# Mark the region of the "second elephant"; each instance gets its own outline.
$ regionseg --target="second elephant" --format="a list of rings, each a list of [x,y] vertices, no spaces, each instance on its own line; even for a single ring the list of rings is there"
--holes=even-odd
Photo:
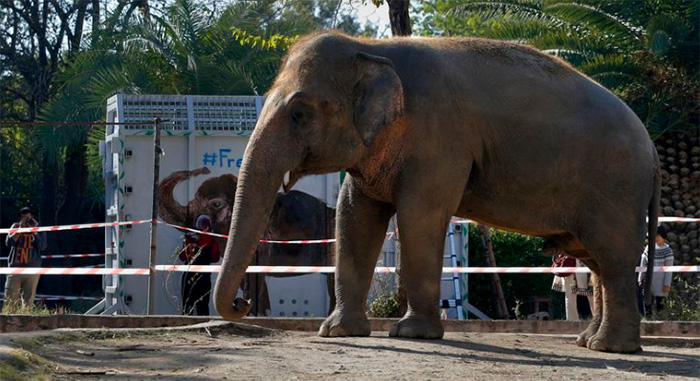
[[[176,171],[161,181],[158,192],[158,215],[165,221],[175,225],[193,228],[195,219],[200,215],[208,215],[214,223],[213,232],[220,234],[228,234],[231,222],[231,213],[237,188],[238,178],[231,174],[209,178],[203,181],[192,199],[185,205],[180,204],[174,197],[174,191],[177,185],[194,177],[211,173],[208,168],[204,167],[190,171]],[[327,238],[333,235],[335,216],[335,209],[329,207],[321,200],[304,192],[292,191],[286,194],[278,194],[272,214],[264,236],[267,240],[307,240]],[[298,245],[278,244],[263,244],[258,247],[252,264],[264,266],[332,266],[334,262],[334,250],[331,244]],[[253,303],[251,315],[268,315],[271,307],[264,274],[248,274],[240,285],[246,298],[252,299]],[[334,274],[327,274],[327,286],[331,310],[335,307]],[[225,247],[226,239],[218,238],[220,247]],[[285,274],[275,274],[270,276],[281,277]]]

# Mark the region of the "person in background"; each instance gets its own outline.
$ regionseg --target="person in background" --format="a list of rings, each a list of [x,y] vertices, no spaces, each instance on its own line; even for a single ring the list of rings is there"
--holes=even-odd
[[[663,310],[665,304],[665,300],[671,288],[672,272],[654,272],[652,276],[651,293],[655,300],[656,312]],[[657,231],[654,260],[653,266],[657,267],[664,266],[673,266],[674,262],[674,256],[673,251],[666,241],[668,233],[667,229],[662,225],[658,225]],[[644,300],[643,290],[645,289],[646,275],[646,271],[641,271],[638,276],[638,283],[640,291],[641,300]],[[641,258],[640,266],[645,268],[648,264],[648,248],[645,248]],[[640,312],[647,316],[653,311],[642,311],[644,302],[640,302]]]
[[[570,320],[574,321],[579,319],[577,308],[576,279],[576,273],[570,273],[554,272],[554,279],[552,289],[560,292],[564,292],[565,302],[566,320]],[[576,259],[562,254],[555,254],[552,259],[553,259],[552,267],[576,267]]]
[[[9,234],[6,239],[6,245],[11,248],[8,260],[8,267],[41,267],[41,251],[46,249],[47,244],[45,233],[28,233],[25,232]],[[41,275],[24,275],[8,275],[6,280],[5,291],[5,308],[10,307],[19,306],[26,308],[33,306],[36,290]],[[33,218],[33,214],[30,208],[26,207],[20,210],[20,218],[19,222],[13,224],[11,228],[29,228],[38,226],[38,222]]]
[[[581,272],[569,273],[554,272],[555,277],[552,287],[554,291],[564,292],[565,302],[566,319],[572,321],[580,320],[579,307],[585,308],[585,305],[579,305],[578,300],[578,296],[584,296],[587,298],[591,311],[593,307],[593,290],[590,278],[590,273]],[[561,254],[555,254],[553,257],[553,263],[552,267],[567,267],[571,268],[578,267],[587,267],[580,260]]]
[[[584,296],[583,303],[578,303],[579,310],[585,309],[587,313],[591,314],[594,308],[593,285],[590,272],[578,272],[574,274],[576,285],[575,292],[577,296]],[[576,267],[581,267],[586,268],[587,266],[580,260],[576,258]],[[586,300],[589,308],[586,308]]]
[[[210,273],[184,272],[182,279],[182,314],[190,315],[209,316],[209,305],[211,289],[211,278]],[[215,238],[211,235],[189,232],[184,235],[183,249],[179,255],[179,259],[189,265],[208,265],[218,262],[220,257],[219,246]],[[209,216],[205,215],[200,215],[197,219],[195,225],[197,229],[203,232],[208,232],[212,230],[212,222]]]

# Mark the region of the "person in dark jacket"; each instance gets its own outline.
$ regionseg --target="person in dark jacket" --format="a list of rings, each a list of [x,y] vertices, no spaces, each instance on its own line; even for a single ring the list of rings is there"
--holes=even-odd
[[[46,240],[45,233],[14,233],[7,236],[5,243],[10,249],[8,260],[8,267],[41,267],[41,251],[45,250],[47,245]],[[8,275],[6,280],[5,291],[5,306],[20,306],[24,308],[33,306],[37,286],[39,281],[40,275]],[[26,207],[20,210],[20,218],[19,222],[13,224],[11,228],[25,228],[38,226],[38,222],[34,218],[30,208]]]
[[[182,279],[182,314],[190,315],[209,316],[209,305],[211,289],[211,278],[210,273],[184,272]],[[190,232],[185,234],[183,249],[179,255],[180,260],[189,265],[208,265],[218,262],[220,255],[219,246],[215,238],[210,235]],[[210,232],[212,229],[212,222],[209,216],[205,215],[200,215],[197,220],[195,225],[197,229],[203,232]]]

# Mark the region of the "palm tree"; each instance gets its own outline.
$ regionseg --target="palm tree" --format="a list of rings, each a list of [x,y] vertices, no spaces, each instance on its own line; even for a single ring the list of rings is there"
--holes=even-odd
[[[697,93],[698,65],[698,41],[700,5],[697,0],[638,0],[633,3],[613,0],[456,0],[431,2],[423,10],[438,9],[446,13],[442,17],[454,22],[443,22],[443,25],[459,25],[454,20],[476,19],[480,27],[471,29],[478,36],[526,43],[567,60],[581,71],[615,92],[628,102],[647,125],[653,136],[658,137],[666,131],[697,128],[694,122],[698,114],[698,106],[689,102]]]
[[[135,15],[125,20],[122,13],[109,14],[105,23],[114,29],[95,32],[91,37],[91,45],[84,50],[70,55],[62,72],[57,77],[57,92],[44,106],[40,117],[45,121],[97,121],[102,119],[106,100],[116,93],[138,93],[215,94],[255,94],[265,91],[272,81],[282,54],[282,50],[261,50],[242,45],[232,37],[231,25],[260,28],[264,19],[269,18],[271,1],[240,2],[216,15],[191,0],[177,0],[165,9],[151,9],[150,19]],[[48,163],[58,171],[59,163],[64,163],[64,193],[68,196],[59,211],[59,223],[75,223],[88,191],[94,198],[90,203],[98,206],[102,197],[99,187],[89,184],[88,179],[99,179],[101,163],[96,146],[101,137],[101,127],[72,126],[56,128],[49,126],[38,129],[39,143]],[[51,191],[55,196],[59,183],[56,177]]]

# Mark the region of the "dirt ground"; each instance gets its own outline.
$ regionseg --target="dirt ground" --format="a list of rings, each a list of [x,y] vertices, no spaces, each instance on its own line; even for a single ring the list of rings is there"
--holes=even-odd
[[[386,332],[376,332],[367,338],[321,338],[310,332],[283,332],[241,324],[216,322],[181,329],[115,330],[59,330],[46,333],[0,334],[0,379],[47,379],[66,380],[89,379],[124,380],[299,379],[386,380],[495,380],[499,379],[636,380],[653,379],[666,380],[700,378],[700,340],[645,338],[643,353],[632,355],[600,353],[577,347],[573,336],[477,333],[447,333],[442,341],[425,341],[389,338]]]

